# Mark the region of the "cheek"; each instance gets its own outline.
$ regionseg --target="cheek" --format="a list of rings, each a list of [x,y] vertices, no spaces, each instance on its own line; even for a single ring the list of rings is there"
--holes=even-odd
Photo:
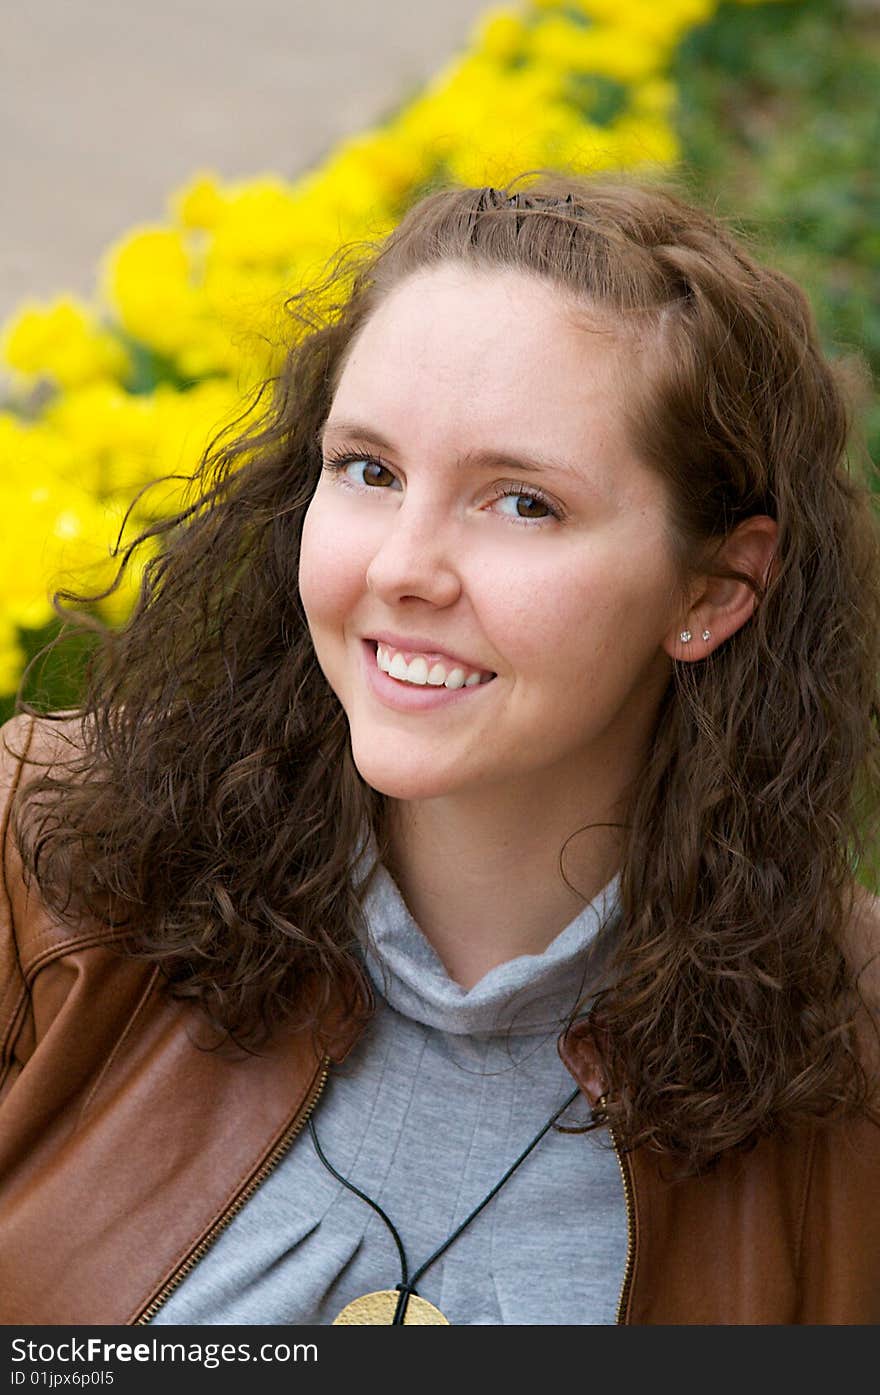
[[[549,683],[570,682],[573,675],[589,675],[591,683],[615,683],[618,670],[639,667],[646,655],[652,655],[668,623],[661,597],[668,578],[661,567],[649,567],[643,554],[641,568],[627,567],[621,560],[639,553],[616,540],[611,544],[582,547],[560,564],[528,568],[506,576],[506,585],[496,588],[498,633],[507,635],[510,656],[531,671],[542,672]]]
[[[544,669],[548,675],[567,670],[584,656],[604,647],[617,622],[620,581],[616,560],[612,566],[595,550],[584,549],[563,559],[553,555],[529,558],[529,565],[501,570],[493,579],[493,585],[483,591],[484,611],[495,632],[505,637],[505,645],[524,667]],[[619,576],[614,585],[614,571]]]
[[[340,525],[338,514],[327,508],[319,493],[315,496],[305,515],[300,548],[299,579],[300,595],[310,626],[331,623],[337,618],[343,616],[363,584],[364,563],[358,552],[357,538],[348,534]]]

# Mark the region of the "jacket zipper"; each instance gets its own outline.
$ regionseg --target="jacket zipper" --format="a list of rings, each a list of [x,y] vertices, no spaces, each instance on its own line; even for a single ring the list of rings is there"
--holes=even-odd
[[[627,1155],[621,1153],[614,1130],[609,1123],[609,1132],[619,1167],[623,1186],[626,1210],[627,1234],[627,1248],[624,1273],[620,1292],[615,1320],[618,1325],[624,1323],[625,1311],[630,1289],[634,1265],[634,1221],[633,1184],[630,1163]],[[606,1097],[602,1096],[598,1102],[598,1107],[604,1107]]]
[[[278,1164],[310,1116],[325,1086],[331,1063],[329,1057],[324,1057],[317,1077],[304,1104],[284,1135],[247,1186],[235,1199],[160,1292],[131,1325],[145,1325],[150,1322],[171,1294],[201,1259]]]

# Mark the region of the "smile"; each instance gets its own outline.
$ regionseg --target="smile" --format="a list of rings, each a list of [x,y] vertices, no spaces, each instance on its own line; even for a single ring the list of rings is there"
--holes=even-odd
[[[497,675],[482,675],[473,671],[469,676],[459,666],[447,669],[437,661],[429,670],[426,660],[417,655],[408,663],[397,652],[392,655],[382,645],[382,659],[377,651],[379,647],[375,641],[361,640],[361,647],[365,680],[370,691],[382,705],[399,712],[416,713],[457,704],[461,702],[472,703],[488,690]],[[397,670],[392,666],[399,660]],[[410,676],[415,668],[415,677]],[[401,671],[404,676],[396,676]]]
[[[393,650],[378,643],[376,660],[379,668],[397,680],[419,686],[430,685],[454,690],[464,686],[471,687],[491,681],[492,674],[463,668],[452,664],[446,665],[438,661],[429,666],[428,659],[418,655],[407,661],[402,652]]]

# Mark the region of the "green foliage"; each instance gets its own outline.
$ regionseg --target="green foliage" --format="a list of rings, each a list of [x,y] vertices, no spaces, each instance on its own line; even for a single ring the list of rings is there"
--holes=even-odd
[[[42,710],[62,710],[76,705],[82,697],[84,667],[90,652],[96,647],[95,635],[65,632],[61,619],[54,619],[45,626],[34,630],[19,629],[19,637],[26,654],[26,667],[52,641],[59,640],[26,674],[22,694],[25,699]],[[0,695],[0,724],[14,715],[15,695]]]
[[[861,351],[876,379],[880,362],[880,10],[838,0],[779,0],[762,6],[722,3],[713,21],[689,34],[679,50],[674,76],[680,90],[679,127],[685,162],[695,193],[764,245],[769,259],[805,287],[813,304],[827,353]],[[875,401],[866,421],[872,456],[880,461],[880,405]]]
[[[630,91],[624,83],[605,75],[576,73],[568,82],[567,93],[568,97],[591,123],[601,126],[612,125],[627,107],[630,97]]]
[[[120,333],[119,337],[127,352],[131,366],[130,374],[126,385],[127,390],[134,395],[145,395],[151,393],[161,384],[169,384],[181,392],[197,385],[198,379],[182,377],[172,359],[161,355],[155,350],[126,334]]]

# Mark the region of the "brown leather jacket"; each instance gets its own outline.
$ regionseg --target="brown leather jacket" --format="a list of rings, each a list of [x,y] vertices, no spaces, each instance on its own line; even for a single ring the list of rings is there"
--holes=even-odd
[[[147,1321],[281,1158],[319,1098],[327,1074],[353,1044],[342,1034],[322,1059],[306,1036],[289,1033],[261,1056],[234,1060],[193,1047],[193,1010],[164,996],[155,967],[120,955],[95,924],[64,927],[25,886],[15,848],[7,837],[9,802],[23,767],[5,752],[3,735],[18,749],[42,729],[23,716],[0,732],[4,885],[0,893],[0,1322],[7,1324],[135,1324]],[[631,1324],[874,1324],[880,1319],[880,1120],[862,1116],[785,1140],[770,1137],[750,1153],[729,1157],[712,1176],[666,1181],[660,1159],[645,1149],[619,1155],[628,1211],[629,1249],[618,1319]],[[587,1039],[562,1047],[567,1066],[593,1103],[602,1091],[599,1067]]]

